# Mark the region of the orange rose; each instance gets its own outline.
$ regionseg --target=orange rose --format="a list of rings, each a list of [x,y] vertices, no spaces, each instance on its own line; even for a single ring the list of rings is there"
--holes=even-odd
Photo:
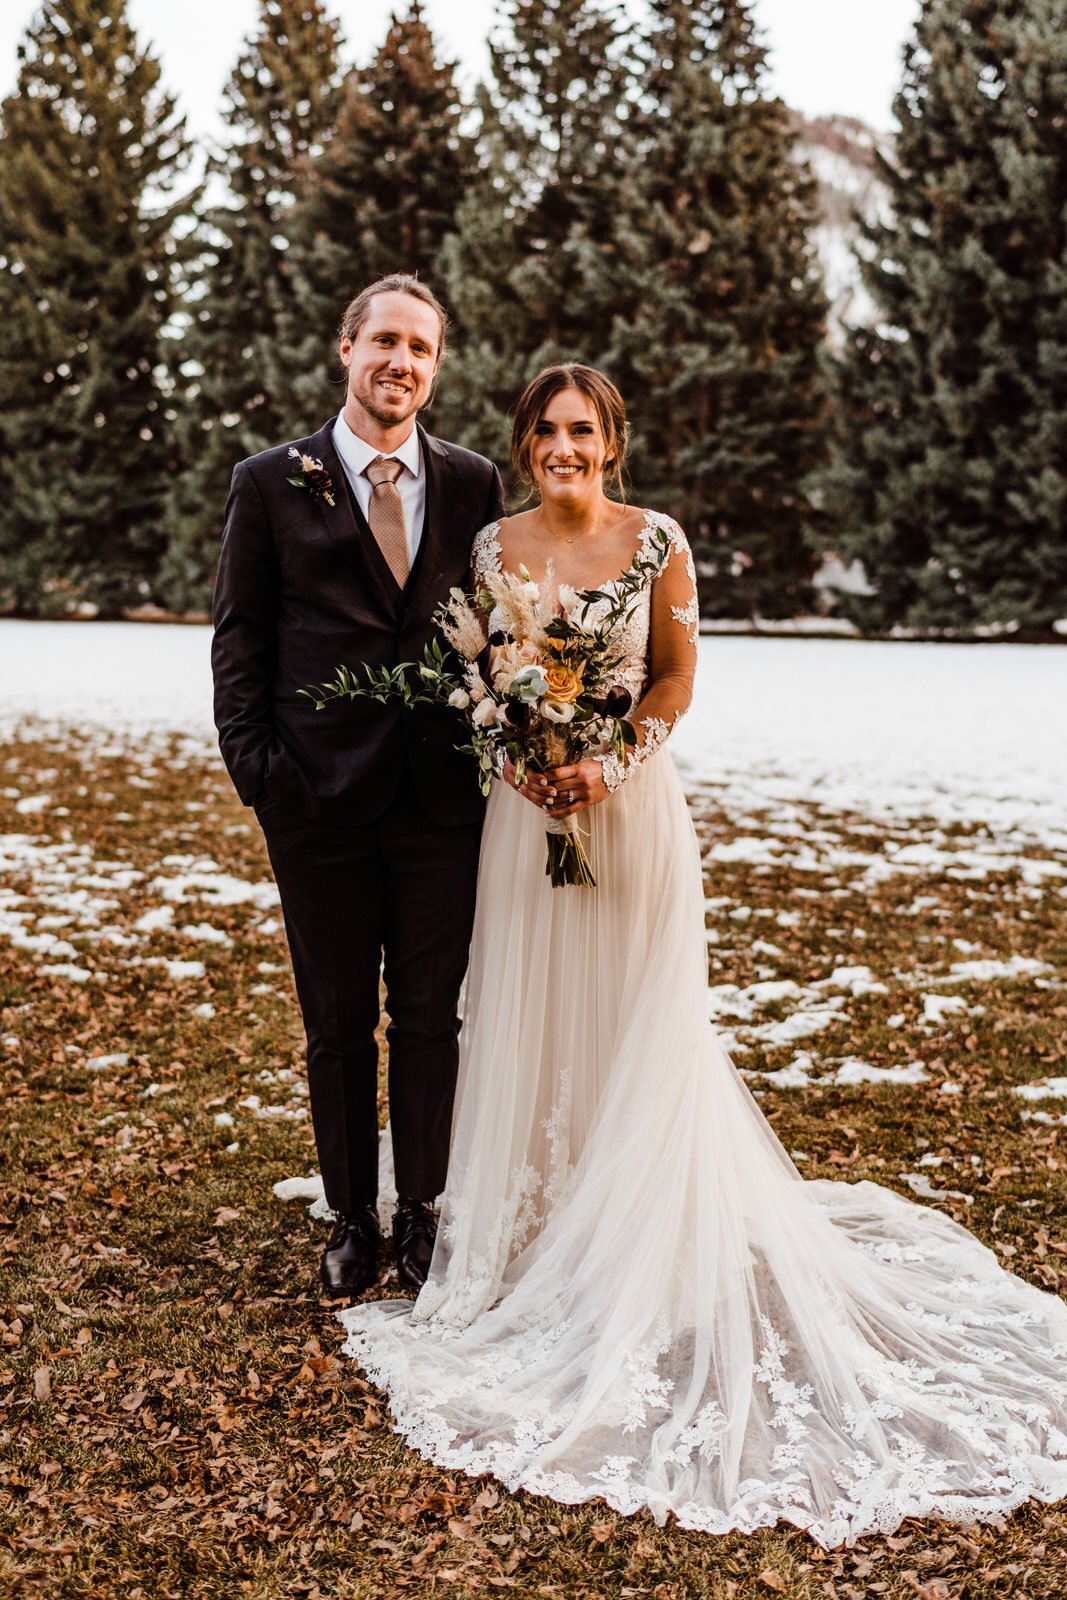
[[[544,667],[544,675],[547,682],[550,698],[562,703],[573,703],[581,693],[583,685],[580,676],[569,667],[562,664],[555,664]]]

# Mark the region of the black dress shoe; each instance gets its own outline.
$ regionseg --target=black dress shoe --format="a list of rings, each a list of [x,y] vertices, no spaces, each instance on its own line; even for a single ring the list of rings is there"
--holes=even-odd
[[[437,1230],[437,1217],[431,1202],[399,1197],[393,1219],[393,1235],[398,1279],[402,1285],[417,1292],[425,1284],[432,1256]]]
[[[323,1254],[320,1272],[320,1280],[325,1294],[334,1297],[358,1295],[376,1281],[378,1273],[378,1256],[381,1243],[381,1235],[376,1206],[368,1205],[349,1215],[338,1215],[331,1235]]]

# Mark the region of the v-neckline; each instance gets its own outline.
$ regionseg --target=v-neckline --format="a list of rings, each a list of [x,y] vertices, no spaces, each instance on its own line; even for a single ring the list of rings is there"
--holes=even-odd
[[[655,530],[654,512],[649,508],[643,508],[643,516],[638,543],[628,567],[612,578],[593,584],[578,584],[563,582],[578,593],[595,592],[602,593],[628,579],[643,556],[648,537]],[[500,539],[501,524],[499,520],[488,526],[487,532],[491,530],[491,541],[489,540],[497,574],[518,577],[517,573],[503,567]],[[555,597],[558,602],[559,583],[557,584]]]

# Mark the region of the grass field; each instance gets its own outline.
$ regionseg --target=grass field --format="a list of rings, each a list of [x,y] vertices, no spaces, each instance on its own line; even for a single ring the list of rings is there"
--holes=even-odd
[[[114,743],[72,735],[60,742],[23,739],[0,752],[0,1068],[5,1109],[0,1184],[0,1596],[343,1600],[406,1595],[741,1597],[1058,1600],[1067,1590],[1067,1508],[1025,1507],[1000,1526],[958,1528],[919,1522],[829,1555],[795,1531],[714,1539],[615,1515],[596,1505],[575,1510],[445,1474],[421,1462],[391,1433],[384,1401],[339,1354],[341,1329],[313,1286],[324,1225],[272,1196],[272,1184],[315,1165],[301,1072],[301,1038],[280,923],[262,844],[218,767],[175,739]],[[979,827],[881,826],[798,802],[774,818],[726,816],[709,790],[693,801],[707,857],[710,976],[715,1003],[749,1073],[784,1069],[791,1085],[752,1075],[764,1109],[806,1175],[875,1180],[948,1209],[1030,1282],[1067,1294],[1067,1168],[1062,1099],[1020,1098],[1014,1088],[1067,1074],[1067,858],[1019,841],[1008,851]]]

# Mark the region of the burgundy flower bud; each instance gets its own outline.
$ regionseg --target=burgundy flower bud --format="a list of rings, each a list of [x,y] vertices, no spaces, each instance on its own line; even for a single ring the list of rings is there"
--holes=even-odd
[[[519,731],[524,731],[530,724],[532,713],[532,707],[518,698],[510,698],[505,704],[505,714],[508,724]]]
[[[602,716],[613,718],[625,717],[632,707],[633,701],[631,693],[622,686],[616,685],[607,691],[604,697],[594,702],[594,709]]]

